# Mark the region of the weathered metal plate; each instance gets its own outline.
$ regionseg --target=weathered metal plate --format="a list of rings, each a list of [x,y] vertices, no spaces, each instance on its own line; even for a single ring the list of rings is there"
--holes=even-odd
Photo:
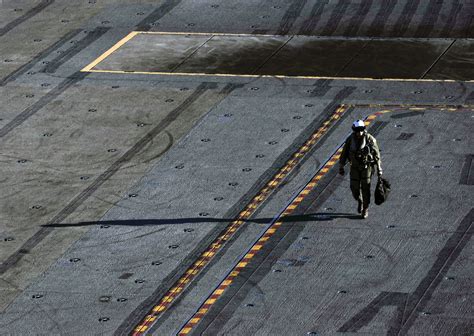
[[[434,79],[445,79],[466,80],[470,80],[474,79],[474,40],[456,40],[452,46],[433,68],[428,73],[425,78]]]
[[[291,37],[285,36],[214,36],[193,55],[180,66],[175,72],[186,73],[230,74],[254,74],[272,55]]]
[[[135,36],[94,68],[96,70],[112,70],[129,71],[152,72],[171,72],[204,43],[212,37],[212,35],[202,35],[162,34],[147,34],[143,33]]]
[[[444,51],[445,51],[453,41],[445,39],[430,40],[394,39],[396,40],[375,40],[371,41],[361,50],[356,54],[352,54],[354,58],[352,62],[340,73],[340,77],[384,78],[418,79],[423,77],[426,72]]]
[[[360,50],[365,45],[366,41],[362,40],[336,39],[329,39],[304,36],[296,36],[288,43],[258,71],[258,74],[267,75],[306,76],[337,76],[347,63],[350,62],[354,54],[357,54]]]

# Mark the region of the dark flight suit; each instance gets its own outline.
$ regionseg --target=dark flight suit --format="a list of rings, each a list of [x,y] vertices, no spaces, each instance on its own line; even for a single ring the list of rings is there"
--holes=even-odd
[[[343,147],[339,163],[343,168],[347,160],[350,162],[350,186],[353,196],[363,207],[363,209],[368,209],[370,202],[370,184],[372,175],[373,175],[375,166],[377,166],[378,174],[382,174],[380,154],[376,139],[365,131],[363,136],[359,141],[353,132],[347,139]]]

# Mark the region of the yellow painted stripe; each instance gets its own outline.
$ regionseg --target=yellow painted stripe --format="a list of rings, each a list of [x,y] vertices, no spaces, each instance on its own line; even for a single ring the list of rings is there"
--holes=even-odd
[[[404,79],[390,78],[380,79],[359,77],[361,78],[353,77],[341,77],[319,76],[296,76],[274,75],[257,75],[243,74],[201,73],[184,73],[174,72],[172,73],[168,72],[136,71],[110,70],[99,70],[91,69],[86,71],[84,67],[83,72],[105,73],[126,74],[154,75],[175,76],[183,76],[194,77],[194,76],[219,77],[252,78],[279,78],[283,79],[287,78],[292,79],[310,79],[312,80],[317,79],[340,80],[373,81],[388,81],[411,82],[457,82],[454,80],[450,80],[442,79],[438,80],[422,79]],[[339,116],[334,116],[335,120],[339,118]],[[474,80],[466,81],[467,82],[474,82]]]
[[[108,50],[91,63],[81,70],[81,71],[86,72],[92,72],[92,69],[105,59],[131,39],[139,33],[135,31],[133,31],[130,33],[118,42]]]

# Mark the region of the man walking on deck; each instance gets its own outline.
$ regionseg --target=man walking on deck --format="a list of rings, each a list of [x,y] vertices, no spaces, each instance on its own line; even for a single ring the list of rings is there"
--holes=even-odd
[[[341,155],[339,163],[339,173],[344,176],[344,166],[348,160],[350,164],[350,186],[353,197],[358,201],[358,211],[364,219],[368,217],[368,209],[370,202],[370,182],[376,166],[379,179],[382,175],[381,160],[378,146],[376,140],[372,135],[368,134],[363,120],[356,120],[352,126],[353,133],[346,139]]]

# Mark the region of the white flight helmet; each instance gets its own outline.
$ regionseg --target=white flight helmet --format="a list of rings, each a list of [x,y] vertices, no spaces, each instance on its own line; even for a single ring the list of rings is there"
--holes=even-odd
[[[358,131],[365,130],[365,124],[363,120],[357,120],[352,124],[352,128],[354,131]]]

